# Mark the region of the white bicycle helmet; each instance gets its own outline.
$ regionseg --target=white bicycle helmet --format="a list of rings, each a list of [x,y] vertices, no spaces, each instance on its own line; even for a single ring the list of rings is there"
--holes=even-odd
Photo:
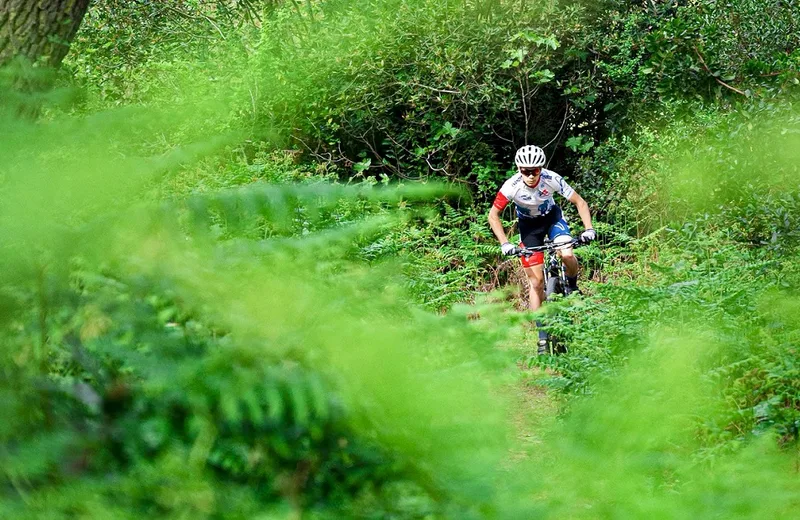
[[[532,145],[526,145],[517,150],[515,157],[515,162],[518,167],[528,168],[537,167],[544,167],[546,160],[545,152],[539,147]]]

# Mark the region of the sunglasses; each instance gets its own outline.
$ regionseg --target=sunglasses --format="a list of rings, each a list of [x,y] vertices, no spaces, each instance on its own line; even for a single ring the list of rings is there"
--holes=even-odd
[[[535,176],[541,173],[542,169],[541,167],[538,167],[534,168],[520,168],[520,173],[524,176]]]

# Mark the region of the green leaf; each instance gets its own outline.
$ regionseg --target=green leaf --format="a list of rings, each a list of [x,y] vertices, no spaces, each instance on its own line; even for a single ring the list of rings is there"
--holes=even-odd
[[[353,170],[357,173],[355,174],[360,174],[371,167],[371,159],[368,158],[362,161],[357,162],[353,164]]]
[[[574,152],[576,152],[580,146],[582,140],[582,136],[574,136],[566,139],[565,145]]]
[[[538,71],[533,74],[533,78],[536,79],[537,83],[541,84],[551,82],[555,77],[554,73],[548,69],[544,69],[539,71]]]
[[[591,139],[581,135],[582,136],[572,136],[566,140],[565,145],[569,148],[574,152],[579,153],[585,153],[589,151],[594,145],[594,141]]]

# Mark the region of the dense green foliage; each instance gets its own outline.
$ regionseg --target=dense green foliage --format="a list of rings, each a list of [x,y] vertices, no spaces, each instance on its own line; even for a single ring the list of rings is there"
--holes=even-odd
[[[796,90],[800,73],[797,3],[755,0],[629,3],[620,1],[523,3],[508,0],[236,1],[127,2],[99,0],[94,3],[52,90],[30,91],[19,84],[52,83],[52,73],[14,65],[0,79],[0,223],[0,407],[6,420],[0,428],[0,515],[4,518],[186,518],[514,518],[519,517],[792,518],[799,504],[796,465],[800,433],[798,306],[800,224]],[[517,145],[544,144],[551,168],[565,175],[591,205],[602,240],[579,251],[585,297],[550,302],[537,316],[569,346],[564,355],[536,357],[516,261],[502,258],[484,217]],[[536,391],[561,413],[531,424]]]

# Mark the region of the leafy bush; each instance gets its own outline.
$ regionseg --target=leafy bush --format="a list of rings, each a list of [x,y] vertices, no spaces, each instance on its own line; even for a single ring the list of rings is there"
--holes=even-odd
[[[785,444],[798,442],[794,397],[790,382],[794,377],[795,354],[793,334],[786,326],[780,306],[792,306],[792,295],[784,292],[798,282],[792,260],[798,248],[797,192],[787,178],[794,175],[795,136],[782,130],[796,118],[794,111],[780,104],[761,106],[761,117],[720,113],[708,119],[714,126],[697,127],[697,119],[686,124],[679,120],[646,145],[628,149],[629,157],[639,159],[639,164],[627,160],[629,173],[649,180],[645,199],[635,199],[637,192],[629,191],[627,201],[617,207],[636,223],[658,228],[645,235],[640,228],[625,227],[622,219],[607,234],[601,257],[603,284],[592,285],[594,297],[587,302],[562,302],[552,308],[551,328],[573,347],[568,355],[544,362],[561,374],[557,384],[581,393],[592,391],[595,378],[616,378],[629,356],[644,348],[650,340],[643,331],[667,323],[698,331],[704,341],[716,345],[702,362],[708,378],[723,387],[719,390],[726,402],[734,403],[701,427],[709,451],[746,442],[748,435],[773,428]],[[692,142],[691,149],[680,143]]]

